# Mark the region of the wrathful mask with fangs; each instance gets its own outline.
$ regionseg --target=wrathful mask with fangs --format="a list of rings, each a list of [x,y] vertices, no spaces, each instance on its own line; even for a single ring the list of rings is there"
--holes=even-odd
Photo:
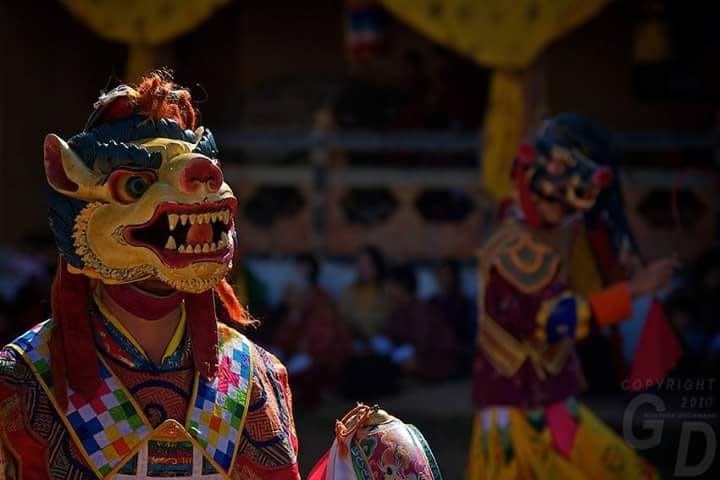
[[[141,112],[140,93],[126,85],[101,97],[85,131],[65,141],[52,133],[45,138],[44,159],[46,175],[50,188],[50,223],[58,244],[71,269],[107,283],[128,283],[150,278],[158,279],[179,290],[196,293],[212,289],[230,270],[235,246],[234,218],[238,203],[224,179],[217,157],[218,153],[212,134],[201,127],[191,130],[176,118],[164,118],[161,112]]]
[[[210,254],[222,254],[230,244],[228,233],[231,217],[230,208],[223,208],[222,204],[205,207],[212,210],[200,211],[192,206],[187,206],[176,204],[167,204],[159,207],[154,217],[148,224],[135,227],[128,227],[126,231],[126,238],[128,243],[142,246],[147,246],[157,252],[169,263],[176,265],[191,263],[194,258],[201,258]]]
[[[527,144],[521,146],[516,157],[516,164],[520,171],[516,174],[522,175],[524,181],[533,193],[544,199],[562,203],[572,210],[577,211],[584,211],[592,208],[600,192],[609,186],[612,181],[612,171],[607,167],[598,165],[577,149],[551,144],[541,137],[536,143],[534,147]]]

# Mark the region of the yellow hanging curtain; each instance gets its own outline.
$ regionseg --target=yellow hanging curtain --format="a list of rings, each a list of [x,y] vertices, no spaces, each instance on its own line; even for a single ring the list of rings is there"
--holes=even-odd
[[[520,72],[502,69],[496,69],[491,77],[488,104],[488,108],[485,115],[482,165],[482,177],[485,188],[497,199],[510,195],[513,189],[510,173],[516,150],[523,137],[525,122],[525,100],[523,80]]]
[[[155,62],[157,57],[156,49],[163,44],[195,28],[208,18],[218,8],[228,3],[230,0],[154,0],[150,1],[128,0],[61,0],[68,10],[86,26],[100,36],[108,40],[128,44],[130,48],[126,78],[133,79],[159,66]]]
[[[512,190],[509,174],[515,149],[522,139],[526,123],[527,107],[523,72],[552,41],[573,29],[599,12],[609,0],[380,0],[389,11],[430,38],[445,46],[471,58],[480,64],[494,69],[491,80],[489,106],[486,116],[483,158],[483,181],[486,189],[497,198],[507,196]]]

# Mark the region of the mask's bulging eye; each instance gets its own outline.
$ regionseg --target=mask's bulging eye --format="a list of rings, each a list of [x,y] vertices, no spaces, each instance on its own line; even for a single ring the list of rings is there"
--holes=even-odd
[[[126,182],[125,181],[126,193],[131,197],[137,199],[149,188],[150,184],[147,179],[140,176],[133,176],[128,178]]]
[[[108,180],[108,184],[113,197],[118,203],[128,204],[132,203],[140,198],[157,179],[156,173],[149,171],[117,170],[110,175]]]

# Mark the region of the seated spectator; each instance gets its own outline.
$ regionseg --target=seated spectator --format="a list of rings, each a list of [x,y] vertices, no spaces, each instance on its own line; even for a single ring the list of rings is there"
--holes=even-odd
[[[436,380],[449,378],[454,372],[457,366],[457,347],[451,326],[442,315],[416,296],[417,283],[414,269],[409,265],[402,265],[394,268],[389,272],[386,284],[386,291],[392,308],[386,330],[386,337],[376,336],[371,344],[378,353],[386,353],[393,362],[402,366],[405,371],[420,379]]]
[[[353,338],[356,350],[361,350],[365,342],[377,335],[384,328],[387,315],[387,304],[383,287],[385,263],[383,255],[377,247],[368,246],[363,249],[356,260],[356,280],[343,292],[340,302],[340,309],[341,315]]]
[[[720,247],[714,247],[706,252],[697,259],[691,281],[692,290],[696,296],[696,303],[698,307],[699,321],[702,327],[710,334],[717,333],[718,329],[717,315],[720,310]]]
[[[39,243],[27,236],[18,249],[0,248],[0,345],[3,345],[10,340],[48,317],[49,309],[49,296],[51,275],[46,261],[47,256]],[[53,251],[57,254],[53,243]]]
[[[720,250],[716,247],[705,252],[690,264],[680,279],[679,286],[664,299],[663,306],[665,313],[683,345],[683,355],[673,371],[672,376],[682,378],[717,378],[720,355],[720,335],[717,320],[717,313],[720,308]]]
[[[454,334],[454,340],[458,350],[458,373],[470,373],[475,340],[476,322],[475,307],[474,303],[467,299],[461,289],[460,266],[458,262],[451,259],[446,259],[437,265],[433,272],[440,291],[430,298],[428,302],[431,308],[441,316]]]
[[[244,261],[239,261],[233,273],[231,284],[236,295],[241,304],[245,306],[253,317],[261,317],[267,312],[268,304],[268,289],[261,279],[257,277]]]
[[[352,338],[352,350],[351,357],[343,373],[341,387],[343,395],[348,399],[368,403],[375,403],[383,396],[396,392],[399,388],[400,368],[385,355],[377,353],[372,346],[373,339],[382,334],[386,326],[388,306],[384,288],[385,263],[383,255],[376,247],[368,246],[361,251],[356,260],[356,279],[342,294],[340,304],[341,315]]]
[[[297,258],[295,272],[285,290],[277,318],[278,322],[270,343],[270,349],[284,361],[288,371],[296,402],[306,405],[316,404],[321,399],[322,393],[335,386],[338,376],[351,349],[350,339],[342,324],[336,306],[328,293],[318,284],[319,274],[319,266],[317,260],[312,255],[302,255]]]
[[[251,316],[259,321],[253,329],[248,329],[247,334],[249,338],[261,345],[265,346],[269,344],[276,326],[275,319],[269,315],[268,288],[258,276],[250,269],[245,261],[238,259],[231,273],[231,284],[236,296],[242,305],[246,307]]]
[[[668,319],[678,333],[684,345],[684,359],[691,360],[691,363],[696,365],[704,357],[706,345],[706,339],[705,332],[700,322],[698,307],[692,294],[686,288],[680,288],[672,293],[664,302],[664,310]]]

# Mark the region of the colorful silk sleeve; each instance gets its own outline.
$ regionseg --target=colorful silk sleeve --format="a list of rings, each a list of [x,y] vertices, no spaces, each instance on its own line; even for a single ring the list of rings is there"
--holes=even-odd
[[[578,340],[587,336],[589,332],[591,315],[589,303],[581,297],[566,291],[557,297],[544,301],[539,308],[536,321],[535,337],[539,342],[553,344],[566,338]]]
[[[232,480],[251,479],[276,480],[300,480],[297,458],[298,444],[295,431],[291,400],[286,369],[276,358],[261,348],[255,346],[254,364],[255,370],[248,413],[239,449],[238,457],[231,476]]]
[[[25,422],[28,412],[22,399],[28,386],[28,381],[32,381],[29,371],[15,353],[8,349],[0,350],[0,479],[33,478],[46,478],[46,470],[47,456],[43,443],[34,432],[30,432]]]

